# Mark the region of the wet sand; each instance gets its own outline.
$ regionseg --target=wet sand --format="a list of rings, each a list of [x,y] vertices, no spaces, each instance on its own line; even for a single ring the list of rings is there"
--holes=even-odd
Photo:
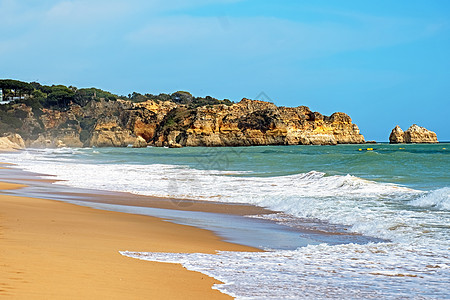
[[[212,289],[212,285],[220,282],[201,273],[188,271],[180,265],[146,262],[124,257],[118,251],[183,252],[213,253],[217,250],[244,251],[259,251],[261,250],[222,241],[210,231],[188,226],[175,224],[153,217],[98,210],[57,201],[8,195],[7,190],[24,187],[11,183],[0,183],[0,294],[2,298],[31,299],[232,299],[228,296]]]

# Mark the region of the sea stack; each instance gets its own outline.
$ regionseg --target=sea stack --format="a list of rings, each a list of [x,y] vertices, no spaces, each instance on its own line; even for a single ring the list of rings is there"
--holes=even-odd
[[[390,137],[389,135],[389,140],[391,144],[402,143],[438,143],[437,136],[435,132],[426,129],[415,124],[414,124],[405,131],[404,131],[397,125],[391,132]]]
[[[390,137],[389,135],[389,140],[391,144],[402,143],[404,143],[404,132],[400,127],[398,124],[391,132]]]

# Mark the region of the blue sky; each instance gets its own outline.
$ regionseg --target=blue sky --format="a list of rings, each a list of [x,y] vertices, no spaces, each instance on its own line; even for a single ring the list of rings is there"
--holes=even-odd
[[[119,94],[126,95],[134,91],[142,93],[171,93],[178,90],[188,90],[198,97],[207,95],[239,101],[243,97],[254,99],[263,93],[277,105],[290,106],[305,105],[326,115],[339,111],[348,112],[367,140],[387,141],[391,129],[398,124],[405,130],[414,123],[436,132],[440,140],[450,141],[450,0],[379,0],[375,1],[327,0],[302,1],[228,0],[209,1],[205,0],[184,1],[178,0],[74,0],[70,1],[48,0],[0,0],[0,78],[12,78],[27,81],[38,81],[44,84],[63,84],[81,87],[98,87]]]

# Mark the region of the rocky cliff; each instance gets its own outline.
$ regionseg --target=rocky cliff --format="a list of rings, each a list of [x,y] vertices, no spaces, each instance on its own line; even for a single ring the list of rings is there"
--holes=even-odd
[[[1,113],[6,116],[16,116],[20,122],[14,123],[14,130],[9,130],[22,134],[28,147],[80,147],[84,146],[109,147],[125,147],[131,145],[135,147],[144,147],[148,145],[173,147],[190,146],[239,146],[262,145],[329,145],[355,143],[364,143],[364,138],[349,116],[340,112],[325,116],[304,106],[292,108],[286,107],[278,107],[271,103],[243,98],[239,103],[232,103],[196,106],[177,103],[173,101],[148,100],[137,103],[127,100],[93,100],[81,105],[72,103],[63,109],[41,108],[32,108],[23,103],[10,106]]]
[[[397,143],[438,143],[437,136],[435,132],[426,129],[415,124],[414,124],[405,131],[404,131],[397,125],[391,132],[389,139],[390,143],[394,144]]]
[[[178,126],[163,128],[156,135],[154,141],[157,146],[167,145],[196,146],[229,146],[272,145],[334,145],[340,143],[364,143],[364,137],[360,134],[357,126],[353,124],[349,116],[343,113],[335,113],[329,117],[317,113],[304,106],[294,108],[278,107],[271,103],[243,98],[240,102],[230,106],[220,105],[209,107],[200,107],[193,111],[180,107],[168,115],[169,120],[173,119]]]
[[[20,135],[16,134],[9,134],[9,135],[2,137],[0,137],[0,151],[13,151],[20,150],[24,148],[25,148],[25,144],[23,140]]]

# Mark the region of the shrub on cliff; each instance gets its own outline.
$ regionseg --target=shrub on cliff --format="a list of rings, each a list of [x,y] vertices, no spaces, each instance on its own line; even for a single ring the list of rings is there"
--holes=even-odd
[[[3,132],[12,132],[18,129],[23,125],[23,121],[15,115],[3,110],[0,110],[0,131]]]
[[[77,89],[74,96],[73,101],[74,103],[79,105],[83,107],[83,106],[87,105],[90,101],[99,101],[100,99],[104,99],[107,101],[113,101],[119,98],[118,97],[118,96],[106,91],[100,89],[94,88],[84,88],[82,89]]]
[[[184,122],[190,115],[195,113],[195,111],[190,109],[188,109],[181,107],[177,107],[169,112],[161,123],[162,131],[167,134],[171,131],[176,130],[182,130],[186,129]]]
[[[139,93],[135,92],[131,93],[133,94],[129,94],[128,98],[133,102],[137,103],[144,102],[148,100],[151,100],[145,95],[143,95]]]
[[[270,127],[273,122],[273,116],[270,115],[270,112],[264,111],[256,111],[239,119],[238,122],[238,126],[241,130],[250,129],[256,129],[265,132],[270,129]]]
[[[188,92],[183,91],[179,91],[174,93],[171,95],[171,100],[176,103],[185,105],[192,109],[195,108],[203,106],[214,105],[224,104],[227,105],[231,105],[234,103],[227,99],[223,100],[221,100],[217,99],[210,96],[202,97],[194,97]]]

